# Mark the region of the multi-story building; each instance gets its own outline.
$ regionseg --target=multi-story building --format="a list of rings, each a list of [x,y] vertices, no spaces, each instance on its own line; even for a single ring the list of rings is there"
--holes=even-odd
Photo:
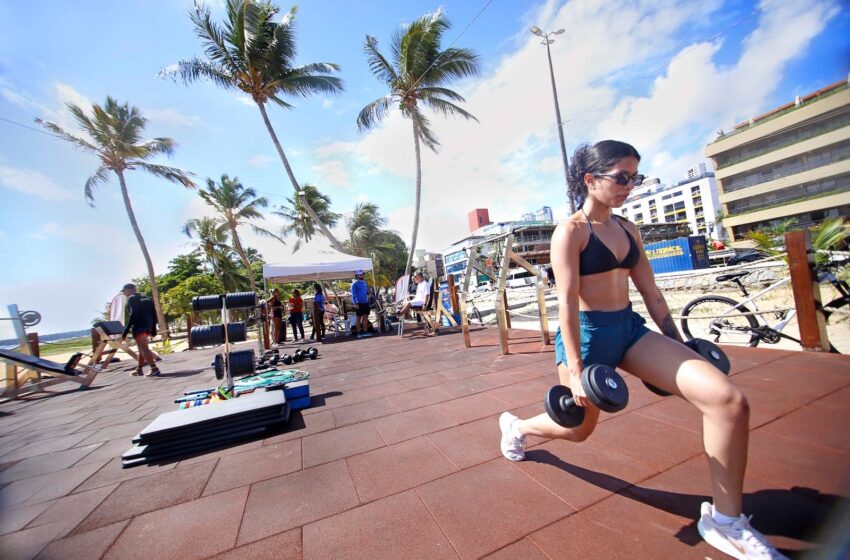
[[[543,207],[537,210],[522,215],[522,221],[540,221],[553,222],[554,220],[553,213],[551,207],[547,206],[543,206]]]
[[[808,226],[830,216],[850,216],[850,88],[847,81],[841,81],[736,126],[732,132],[723,134],[705,148],[705,154],[713,161],[724,214],[723,225],[730,239],[740,239],[749,231],[794,218],[800,226]]]
[[[622,206],[614,212],[633,221],[639,226],[651,224],[683,222],[687,224],[693,235],[704,235],[710,238],[721,238],[721,228],[716,219],[716,215],[719,208],[718,192],[713,172],[706,171],[705,164],[699,164],[688,170],[686,178],[671,186],[665,185],[657,178],[647,178],[640,187],[635,188]]]

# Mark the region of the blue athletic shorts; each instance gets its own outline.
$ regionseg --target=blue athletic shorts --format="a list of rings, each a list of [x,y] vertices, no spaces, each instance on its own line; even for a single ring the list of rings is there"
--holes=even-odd
[[[611,312],[601,311],[579,311],[582,361],[585,366],[593,364],[604,364],[614,368],[619,365],[628,349],[633,345],[645,334],[650,331],[645,325],[646,321],[643,317],[633,311],[630,304],[626,309]],[[559,327],[555,337],[556,364],[567,363],[567,358]]]

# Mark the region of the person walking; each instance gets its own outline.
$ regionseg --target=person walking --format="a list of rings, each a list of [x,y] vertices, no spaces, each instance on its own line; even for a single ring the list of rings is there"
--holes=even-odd
[[[310,337],[311,341],[314,337],[319,342],[325,335],[325,326],[324,322],[325,308],[325,297],[321,285],[315,282],[314,287],[315,292],[313,308],[313,327]]]
[[[294,341],[298,341],[298,331],[301,335],[301,340],[304,340],[305,336],[303,324],[303,300],[298,289],[293,290],[293,296],[288,300],[289,316]]]
[[[368,298],[368,288],[363,270],[357,270],[355,273],[355,280],[352,284],[351,289],[352,302],[356,308],[356,320],[357,338],[362,338],[368,336],[368,318],[371,311]]]
[[[146,362],[150,367],[150,376],[159,377],[161,373],[155,363],[155,357],[149,346],[149,339],[156,335],[157,322],[155,308],[152,299],[137,293],[135,284],[129,283],[123,287],[122,293],[127,297],[127,306],[129,310],[129,317],[122,336],[124,340],[131,331],[139,351],[137,370],[130,375],[137,376],[144,376],[143,368]]]

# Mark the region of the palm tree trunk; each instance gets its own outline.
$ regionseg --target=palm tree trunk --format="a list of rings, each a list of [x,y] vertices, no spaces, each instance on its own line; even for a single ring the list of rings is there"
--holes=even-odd
[[[296,200],[302,202],[306,211],[314,222],[321,230],[336,251],[344,252],[344,249],[340,243],[333,235],[326,226],[319,218],[310,204],[306,201],[304,197],[298,194],[301,190],[274,130],[265,109],[264,103],[257,103],[268,131],[276,148],[290,180],[296,193]]]
[[[145,260],[151,287],[152,297],[154,304],[161,335],[163,339],[169,339],[170,335],[167,323],[162,309],[158,287],[152,261],[135,217],[122,171],[115,171],[118,177],[125,206],[132,228],[139,244]]]
[[[416,161],[416,191],[413,227],[410,249],[405,270],[405,278],[409,278],[414,254],[416,247],[420,213],[421,191],[421,155],[418,126],[415,119],[411,119],[413,125],[414,141]]]
[[[251,289],[252,292],[256,294],[257,290],[256,284],[250,262],[241,244],[236,228],[233,224],[229,224],[230,229],[235,249],[239,255],[245,267]]]

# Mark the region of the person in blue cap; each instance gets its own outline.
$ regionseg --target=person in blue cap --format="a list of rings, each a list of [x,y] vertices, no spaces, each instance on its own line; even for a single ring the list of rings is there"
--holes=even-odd
[[[356,308],[356,322],[357,338],[362,338],[365,336],[369,336],[368,332],[368,318],[371,311],[368,298],[368,286],[364,279],[364,271],[361,269],[355,271],[355,280],[352,284],[351,289],[352,302]]]

